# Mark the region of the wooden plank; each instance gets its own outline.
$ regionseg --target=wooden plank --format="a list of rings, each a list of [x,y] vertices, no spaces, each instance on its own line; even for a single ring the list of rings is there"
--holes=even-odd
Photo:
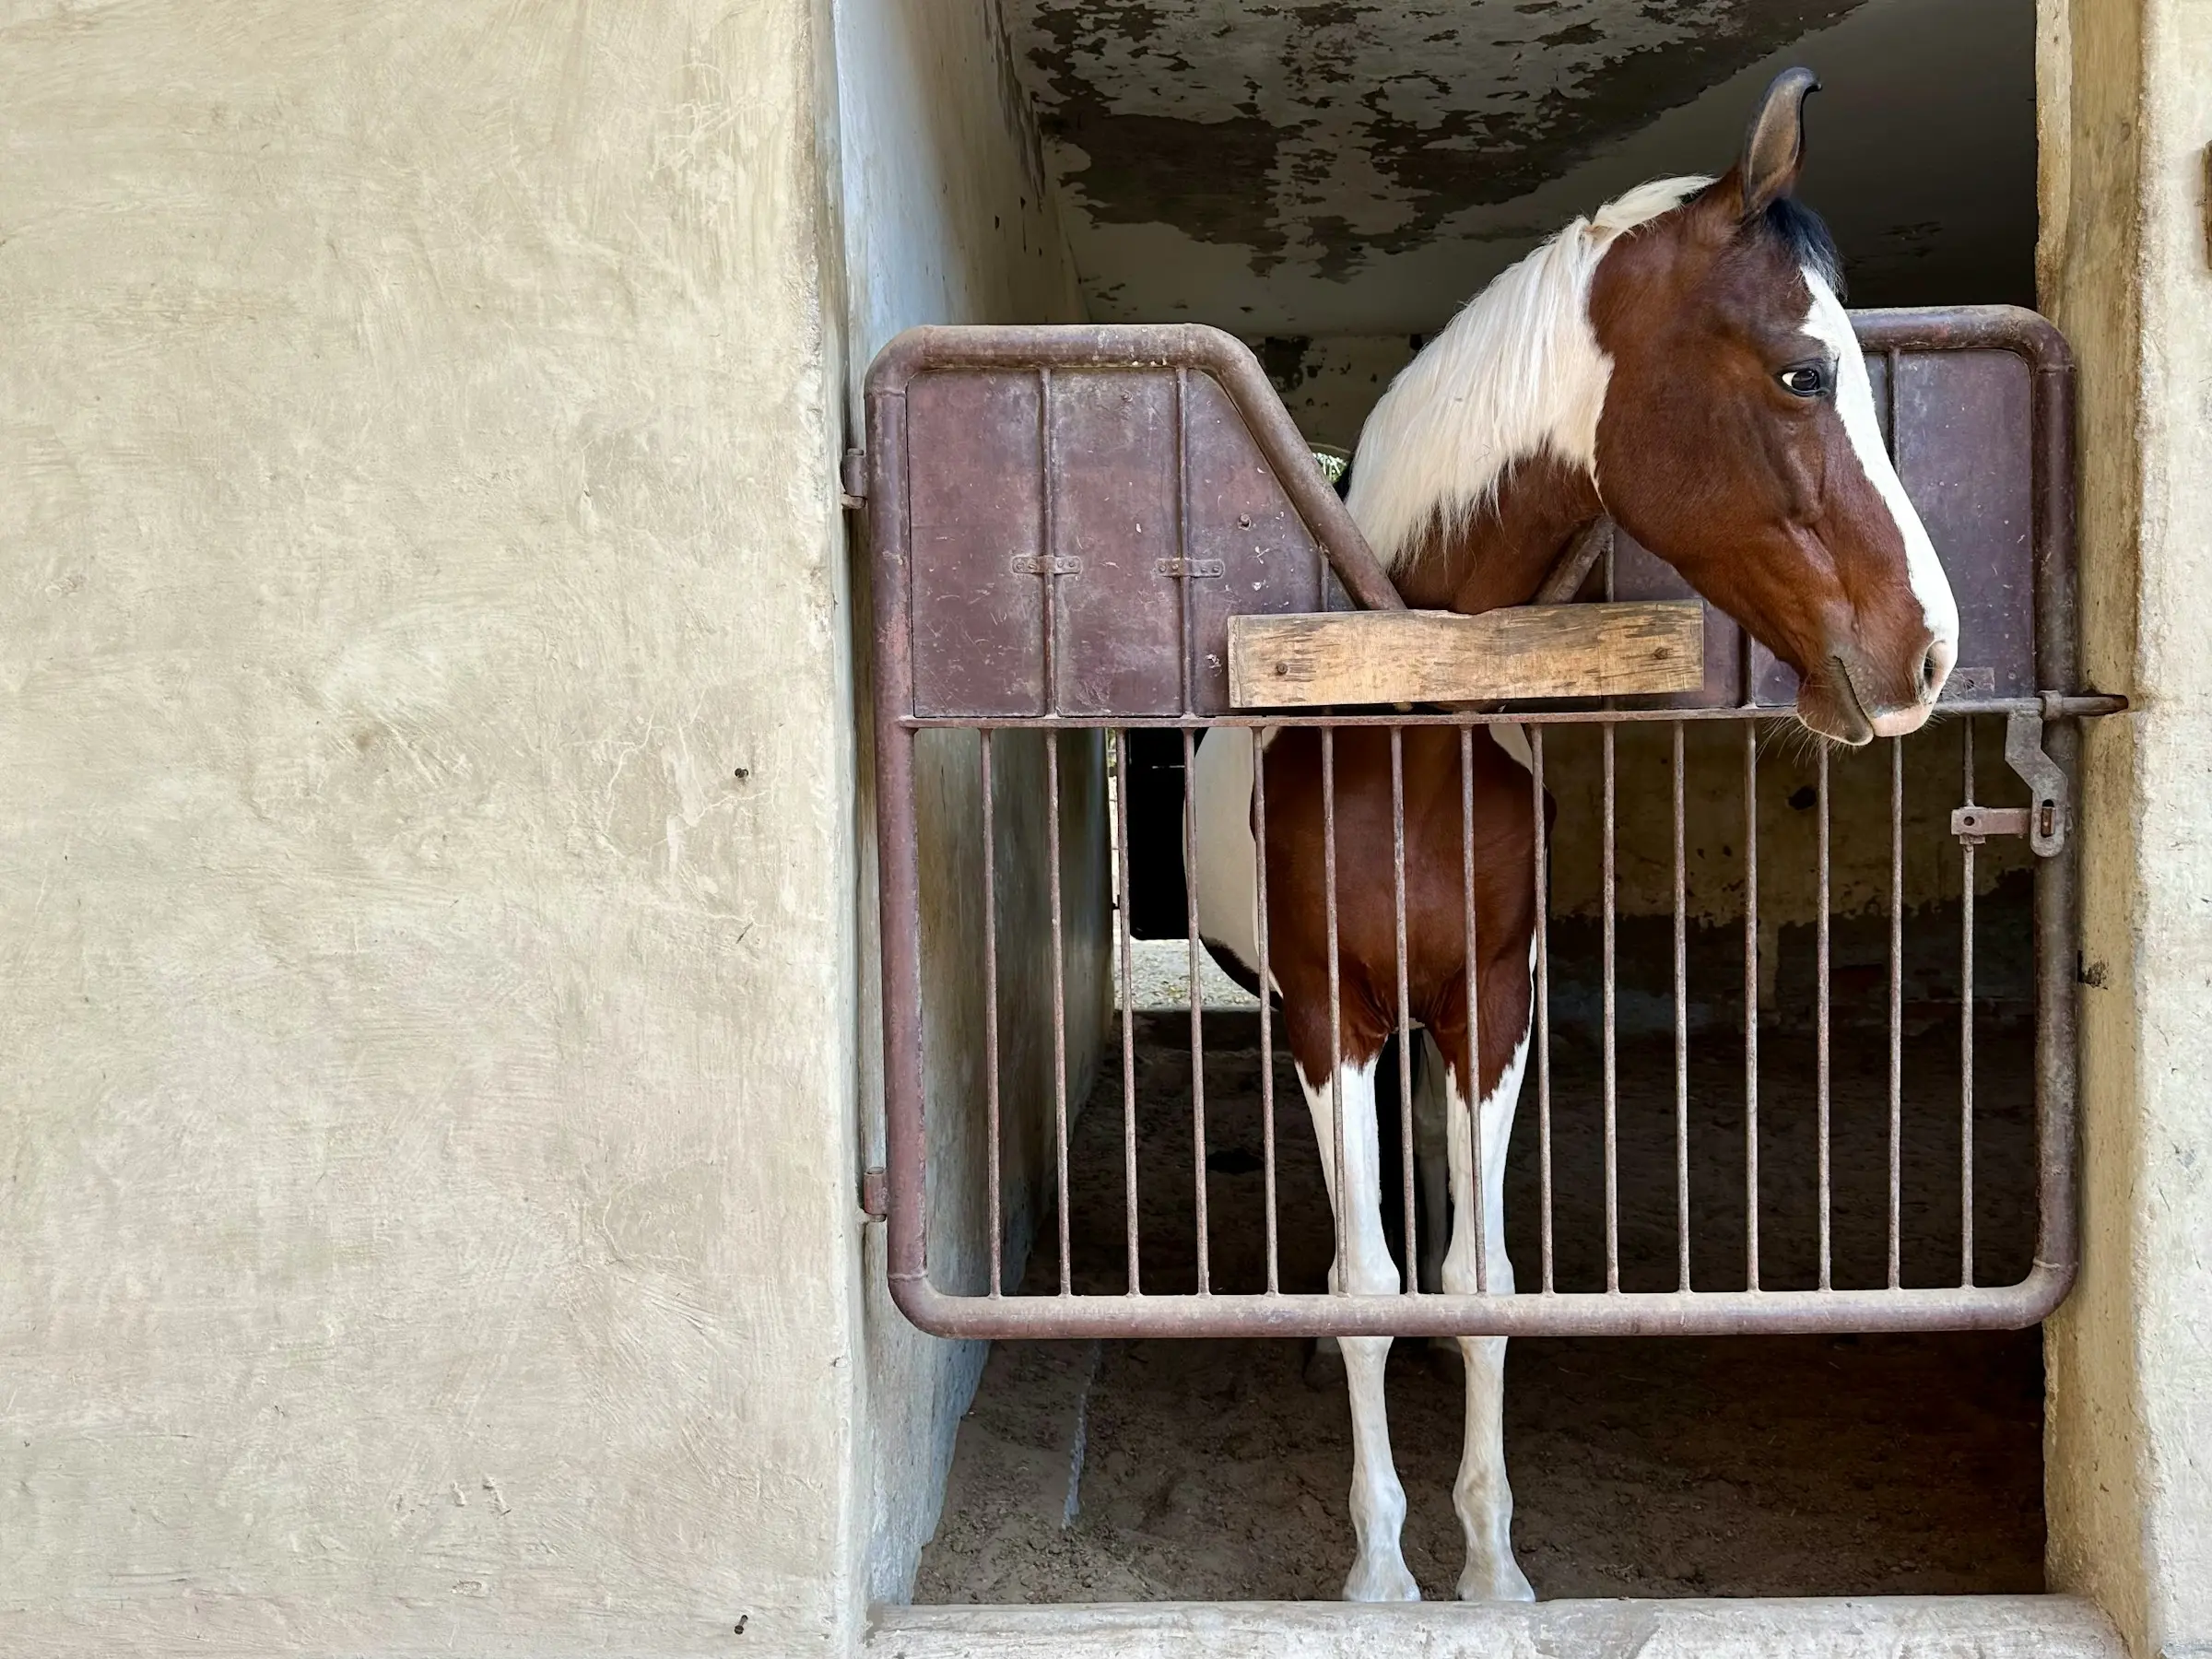
[[[1639,602],[1509,607],[1471,617],[1439,611],[1365,612],[1233,617],[1229,625],[1230,698],[1235,708],[1268,708],[1645,695],[1694,691],[1703,686],[1702,606],[1695,601]]]

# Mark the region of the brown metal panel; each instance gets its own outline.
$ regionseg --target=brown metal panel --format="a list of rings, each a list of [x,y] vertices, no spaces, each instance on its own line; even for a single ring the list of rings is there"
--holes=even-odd
[[[1733,618],[1709,604],[1704,618],[1705,684],[1700,690],[1661,697],[1634,699],[1634,706],[1649,708],[1726,708],[1742,702],[1744,634]],[[1612,596],[1618,600],[1690,599],[1700,596],[1676,571],[1618,527],[1615,530]]]
[[[2007,350],[1905,353],[1899,360],[1895,391],[1897,468],[1947,571],[1960,610],[1960,656],[1953,678],[1961,689],[1979,695],[2016,696],[2034,691],[2034,586],[2030,540],[2032,523],[2031,371],[2026,361]]]
[[[1046,712],[1043,582],[1036,568],[1042,549],[1039,380],[1033,373],[952,371],[919,375],[906,392],[915,712],[924,715],[1037,715]]]
[[[1176,374],[1172,370],[1062,371],[1053,377],[1049,410],[1053,475],[1053,555],[1066,573],[1058,580],[1054,619],[1055,709],[1069,716],[1171,714],[1182,707],[1178,650],[1182,629],[1180,585],[1163,563],[1178,555],[1179,485]]]
[[[1312,612],[1325,608],[1322,583],[1324,558],[1225,390],[1210,374],[1193,373],[1186,382],[1186,485],[1189,517],[1185,554],[1190,589],[1192,708],[1197,713],[1229,712],[1227,629],[1230,615]]]

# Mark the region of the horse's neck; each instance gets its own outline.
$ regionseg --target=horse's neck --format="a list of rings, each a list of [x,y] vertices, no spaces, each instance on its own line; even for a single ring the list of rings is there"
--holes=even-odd
[[[1546,455],[1519,462],[1508,468],[1489,506],[1449,530],[1432,533],[1396,575],[1397,582],[1409,606],[1473,614],[1532,600],[1569,542],[1601,509],[1597,492],[1586,471]]]

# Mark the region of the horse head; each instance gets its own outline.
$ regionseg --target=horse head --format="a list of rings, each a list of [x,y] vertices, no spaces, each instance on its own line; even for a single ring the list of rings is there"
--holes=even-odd
[[[1882,440],[1865,363],[1838,294],[1838,257],[1824,226],[1792,196],[1803,160],[1803,101],[1818,85],[1808,70],[1790,69],[1773,82],[1748,127],[1741,158],[1724,177],[1614,240],[1590,283],[1589,323],[1610,363],[1592,458],[1603,503],[1620,524],[1799,674],[1798,716],[1811,730],[1851,745],[1912,732],[1926,721],[1957,655],[1958,607],[1927,534],[1903,489]]]

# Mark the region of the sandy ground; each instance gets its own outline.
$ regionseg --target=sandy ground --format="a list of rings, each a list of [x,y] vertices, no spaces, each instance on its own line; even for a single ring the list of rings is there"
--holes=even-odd
[[[2040,1336],[2030,1333],[1931,1336],[1526,1340],[1509,1350],[1507,1439],[1519,1559],[1542,1596],[2030,1592],[2041,1588]],[[915,1587],[920,1602],[1332,1597],[1350,1560],[1349,1430],[1342,1389],[1307,1387],[1296,1342],[1000,1344],[961,1432],[943,1516]],[[1147,1290],[1189,1289],[1195,1262],[1188,1018],[1140,1018],[1135,1085],[1143,1271]],[[1218,1289],[1256,1288],[1265,1281],[1262,1145],[1255,1016],[1209,1020],[1206,1075],[1210,1263]],[[1418,1343],[1394,1349],[1388,1381],[1394,1451],[1410,1501],[1405,1553],[1426,1594],[1449,1594],[1461,1560],[1449,1487],[1458,1456],[1462,1404],[1456,1360]],[[1907,1283],[1955,1282],[1959,1257],[1956,1023],[1923,1030],[1907,1051],[1902,1240]],[[1768,1034],[1761,1044],[1761,1277],[1769,1288],[1810,1283],[1816,1259],[1814,1053],[1808,1038]],[[2018,1277],[2031,1247],[2029,1037],[2023,1029],[1985,1025],[1978,1034],[1977,1271],[1989,1283]],[[1671,1286],[1676,1266],[1672,1040],[1626,1041],[1619,1069],[1622,1272],[1627,1288]],[[1887,1061],[1879,1032],[1838,1033],[1832,1092],[1836,1283],[1880,1284],[1887,1262]],[[1693,1269],[1700,1288],[1742,1286],[1744,1124],[1740,1037],[1700,1037],[1691,1058]],[[1603,1284],[1602,1169],[1596,1045],[1568,1039],[1557,1044],[1552,1088],[1557,1282],[1563,1290]],[[1123,1081],[1117,1063],[1101,1080],[1077,1126],[1071,1170],[1071,1267],[1078,1288],[1124,1288]],[[1286,1288],[1320,1287],[1331,1229],[1303,1100],[1278,1054],[1277,1081],[1281,1271]],[[1508,1173],[1509,1238],[1524,1289],[1538,1274],[1537,1087],[1532,1067]],[[1058,1274],[1051,1223],[1022,1288],[1049,1292]]]

